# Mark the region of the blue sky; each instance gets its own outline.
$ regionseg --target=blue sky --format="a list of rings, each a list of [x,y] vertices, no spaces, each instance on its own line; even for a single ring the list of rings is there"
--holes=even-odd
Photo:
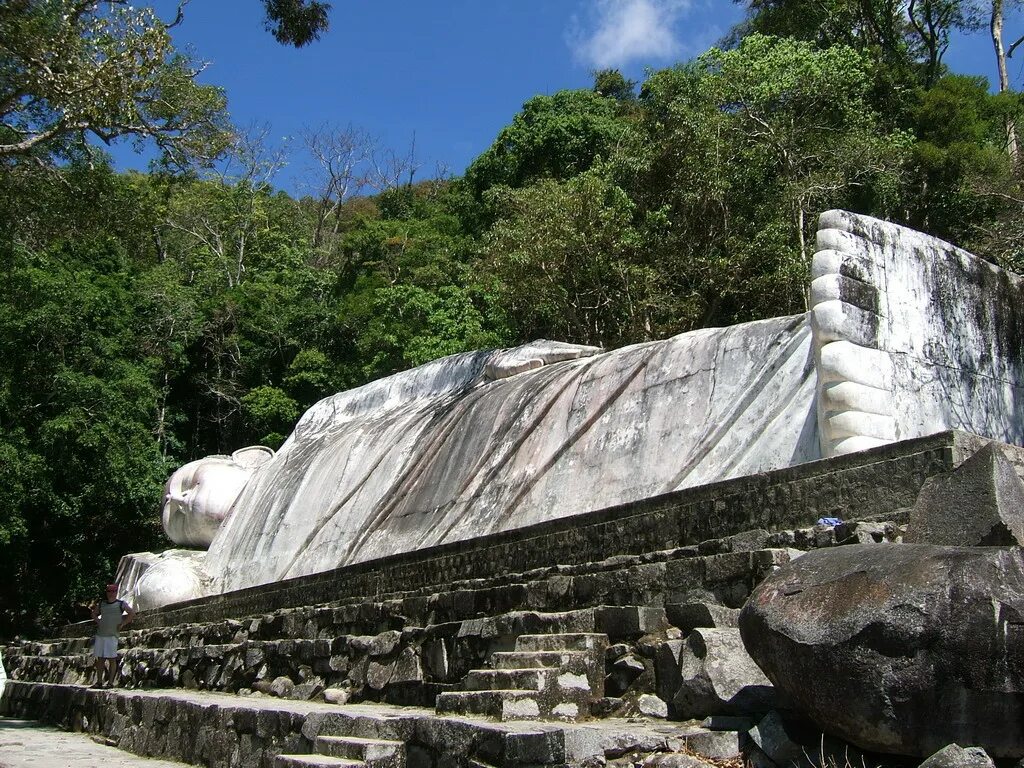
[[[352,125],[379,139],[381,145],[404,154],[415,140],[418,177],[430,176],[438,166],[456,175],[489,144],[530,96],[566,88],[588,87],[595,68],[618,67],[631,79],[642,81],[646,67],[661,68],[697,55],[716,42],[743,14],[731,0],[333,0],[330,31],[319,41],[299,50],[277,44],[263,28],[262,5],[256,0],[190,0],[183,23],[175,30],[175,42],[209,64],[201,79],[226,88],[231,115],[237,126],[264,125],[272,142],[288,146],[289,165],[275,177],[277,186],[300,194],[309,164],[300,148],[303,128]],[[994,64],[987,33],[956,41],[946,58],[954,70],[994,76]],[[145,159],[133,155],[127,144],[113,151],[118,167],[145,168]],[[173,17],[177,0],[156,0],[152,4],[165,20]],[[1010,65],[1014,86],[1021,87],[1023,56]],[[1020,13],[1007,22],[1007,39],[1020,27]]]

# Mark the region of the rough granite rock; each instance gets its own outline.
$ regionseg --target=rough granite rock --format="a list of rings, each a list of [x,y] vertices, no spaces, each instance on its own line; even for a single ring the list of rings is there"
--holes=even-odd
[[[962,747],[955,742],[944,747],[923,761],[918,768],[994,768],[994,763],[985,750],[979,747]]]
[[[925,481],[912,510],[903,542],[956,546],[1020,546],[1024,541],[1024,483],[996,444],[989,443],[952,472],[934,476]]]
[[[374,637],[370,642],[368,648],[368,652],[371,657],[385,656],[393,652],[398,646],[401,639],[401,632],[394,630],[390,630],[381,633]]]
[[[644,673],[646,668],[644,662],[632,654],[626,654],[617,659],[609,665],[610,670],[605,679],[605,690],[609,696],[621,696],[626,692],[634,681]]]
[[[781,715],[777,710],[772,710],[753,727],[747,732],[752,743],[777,766],[801,765],[804,761],[805,748],[791,736]]]
[[[272,681],[267,688],[266,692],[278,697],[283,698],[288,698],[296,686],[290,678],[283,676],[279,676]]]
[[[744,714],[769,711],[774,703],[774,692],[769,681],[750,657],[745,649],[738,629],[697,629],[688,636],[681,650],[680,661],[681,684],[672,701],[676,717],[683,719],[700,718],[715,714]]]
[[[328,688],[323,691],[323,697],[326,702],[334,704],[343,705],[347,703],[351,697],[351,691],[347,688]]]
[[[1024,757],[1024,550],[1014,548],[943,547],[905,544],[897,546],[853,545],[811,552],[774,572],[757,588],[740,614],[740,628],[747,649],[787,701],[810,717],[822,729],[866,750],[923,757],[952,742],[982,746],[992,757]]]
[[[660,645],[654,659],[656,687],[655,693],[665,701],[671,703],[682,683],[682,676],[680,667],[682,651],[685,641],[680,639],[670,639]],[[674,707],[670,706],[670,713]]]
[[[641,694],[637,700],[637,708],[640,713],[648,717],[661,718],[666,718],[668,715],[668,707],[665,701],[657,696],[649,694]]]

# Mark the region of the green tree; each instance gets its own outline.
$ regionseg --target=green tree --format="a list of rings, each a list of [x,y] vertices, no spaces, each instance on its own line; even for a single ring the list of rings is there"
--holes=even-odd
[[[329,26],[328,14],[331,8],[331,4],[317,0],[262,0],[266,11],[266,26],[278,42],[299,48],[319,39]]]
[[[965,246],[974,247],[1007,265],[1018,265],[1022,250],[1018,227],[1014,223],[1021,215],[1024,196],[1019,170],[1005,150],[1005,125],[1018,119],[1021,109],[1020,95],[1012,91],[992,95],[984,78],[949,74],[930,89],[920,92],[912,112],[918,140],[914,146],[913,169],[908,192],[906,219],[910,225]]]
[[[199,69],[184,55],[175,51],[167,28],[150,9],[134,7],[123,2],[98,3],[79,0],[14,0],[0,5],[0,158],[69,153],[74,148],[84,148],[89,135],[107,143],[123,137],[155,141],[167,161],[182,165],[193,159],[210,160],[224,148],[229,132],[223,91],[196,81]]]
[[[519,339],[544,337],[605,346],[652,338],[660,311],[668,308],[672,299],[665,295],[657,270],[644,259],[633,224],[635,206],[623,190],[610,182],[598,167],[564,182],[546,179],[518,190],[497,187],[493,193],[499,217],[485,239],[484,250],[492,274],[497,278],[497,301]]]
[[[869,54],[890,71],[889,78],[898,81],[913,77],[926,86],[932,85],[943,73],[943,58],[955,30],[975,30],[980,24],[979,8],[970,0],[733,0],[747,7],[748,18],[731,34],[738,40],[750,32],[812,41],[823,47],[846,45]]]
[[[692,64],[653,73],[642,87],[635,137],[613,161],[614,175],[637,206],[636,223],[643,250],[655,264],[674,303],[671,320],[660,326],[658,334],[802,311],[811,236],[818,211],[839,206],[884,216],[897,208],[911,136],[901,132],[887,132],[868,100],[873,80],[870,59],[849,47],[837,46],[822,50],[807,42],[751,34],[732,51],[713,49]]]
[[[593,91],[601,96],[622,101],[632,101],[635,97],[636,82],[625,78],[618,69],[604,69],[593,72],[594,82]]]
[[[276,449],[284,440],[285,436],[291,429],[300,414],[299,404],[280,389],[269,385],[262,385],[252,389],[243,396],[240,401],[244,416],[250,427],[259,435],[258,442]]]
[[[781,195],[779,202],[791,210],[793,230],[799,242],[801,256],[806,263],[810,256],[805,236],[811,213],[854,192],[858,196],[862,190],[876,196],[866,202],[877,211],[896,201],[887,196],[898,184],[902,165],[912,139],[905,133],[880,133],[880,116],[869,107],[870,63],[863,55],[844,45],[819,50],[807,43],[788,39],[751,35],[732,51],[712,49],[697,60],[703,72],[700,90],[718,106],[739,155],[734,162],[752,163],[766,171]]]
[[[564,90],[551,95],[536,96],[527,101],[509,125],[500,132],[494,143],[468,167],[466,178],[472,189],[478,194],[496,185],[520,187],[540,178],[567,179],[588,169],[596,158],[609,156],[621,137],[626,124],[620,118],[620,104],[614,99],[605,97],[593,91],[579,90]]]
[[[0,519],[3,579],[0,619],[0,634],[50,623],[68,615],[69,605],[93,595],[97,584],[112,577],[119,555],[156,545],[158,524],[151,509],[168,470],[151,432],[157,397],[144,344],[135,327],[135,317],[146,301],[136,289],[131,263],[115,241],[103,237],[50,247],[45,254],[34,255],[17,248],[5,251],[1,276],[6,288],[0,300],[0,353],[7,364],[0,374],[0,453],[13,460],[3,470],[10,507]]]

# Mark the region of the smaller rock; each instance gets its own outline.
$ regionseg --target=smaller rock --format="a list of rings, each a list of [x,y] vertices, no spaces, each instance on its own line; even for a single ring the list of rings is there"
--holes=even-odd
[[[283,676],[279,676],[272,681],[268,687],[266,692],[270,694],[281,698],[285,698],[289,697],[295,686],[294,682],[289,677]]]
[[[1024,544],[1024,483],[995,443],[989,443],[951,472],[935,475],[926,480],[910,513],[910,518],[904,539],[905,543],[922,543],[956,546],[1019,546]]]
[[[663,608],[651,606],[603,606],[595,611],[595,621],[597,630],[615,638],[635,638],[646,634],[659,633],[663,632],[667,625]]]
[[[401,651],[396,660],[394,672],[390,681],[392,683],[415,682],[423,682],[424,677],[422,664],[418,655],[412,647],[406,647]]]
[[[712,768],[711,764],[702,760],[695,756],[683,753],[657,753],[647,757],[642,764],[643,768]]]
[[[326,702],[338,705],[343,705],[347,703],[351,696],[351,691],[346,688],[327,688],[322,693],[323,697]]]
[[[606,696],[592,701],[591,706],[591,714],[595,717],[607,717],[619,711],[624,706],[624,700],[618,697]]]
[[[389,663],[380,663],[371,660],[367,668],[366,675],[366,682],[373,690],[382,690],[390,683],[394,675],[396,664],[396,660]]]
[[[787,730],[785,722],[777,710],[773,710],[748,731],[748,735],[757,748],[778,766],[801,765],[805,759],[805,751],[802,745],[796,742]]]
[[[702,730],[688,731],[684,737],[685,746],[689,751],[694,752],[704,757],[720,759],[733,758],[741,753],[740,742],[740,733],[734,730]]]
[[[625,643],[617,643],[609,645],[606,649],[606,661],[613,661],[625,655],[630,652],[630,646]]]
[[[751,729],[755,725],[755,721],[748,717],[724,715],[713,715],[704,719],[701,723],[701,727],[714,731],[740,731],[745,732]]]
[[[746,652],[738,629],[698,629],[692,632],[681,649],[680,662],[681,684],[673,700],[674,716],[684,719],[705,717],[717,714],[743,715],[770,711],[774,702],[774,690],[770,682]]]
[[[321,681],[315,680],[311,680],[294,686],[288,696],[290,699],[307,701],[312,699],[318,695],[323,691],[323,685]]]
[[[613,669],[631,672],[636,676],[643,673],[645,667],[642,661],[632,654],[628,654],[614,661],[611,665]]]
[[[836,540],[835,531],[835,527],[827,525],[822,525],[818,524],[813,527],[813,539],[815,547],[820,548],[824,548],[834,546]]]
[[[447,648],[443,640],[439,639],[424,644],[423,649],[423,659],[426,665],[427,670],[432,677],[441,680],[446,679],[449,673],[449,661]]]
[[[646,670],[646,666],[643,661],[633,654],[627,654],[611,664],[611,669],[605,680],[605,689],[609,696],[622,696]]]
[[[836,527],[836,535],[837,543],[841,545],[852,544],[865,544],[893,542],[897,539],[897,527],[892,522],[873,522],[856,521],[842,523]]]
[[[646,716],[665,719],[668,715],[668,706],[666,702],[657,696],[649,694],[641,694],[637,700],[637,708],[640,713]]]
[[[680,667],[681,654],[684,641],[680,639],[670,639],[660,645],[654,661],[655,677],[655,690],[658,696],[667,702],[672,702],[682,682]]]
[[[371,643],[376,639],[375,636],[354,635],[347,637],[348,645],[352,650],[364,652],[368,651]]]
[[[376,657],[388,655],[398,647],[401,637],[401,633],[396,630],[388,630],[375,636],[369,643],[368,652],[371,657]]]
[[[994,768],[994,762],[984,749],[972,746],[962,747],[954,743],[946,746],[932,755],[922,762],[919,768]]]
[[[686,590],[684,593],[675,593],[675,597],[670,602],[674,604],[689,604],[694,603],[721,604],[719,598],[712,592],[706,589],[700,588]]]
[[[754,551],[766,548],[769,537],[769,532],[764,529],[754,529],[729,536],[724,539],[731,552],[741,552]]]

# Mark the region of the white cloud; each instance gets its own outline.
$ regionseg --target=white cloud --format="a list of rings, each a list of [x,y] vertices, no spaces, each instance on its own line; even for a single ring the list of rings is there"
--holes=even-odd
[[[589,18],[581,22],[577,16],[573,18],[568,38],[569,45],[574,55],[580,62],[598,69],[620,67],[638,60],[645,62],[678,58],[685,49],[675,32],[676,23],[691,7],[691,0],[594,0]]]

